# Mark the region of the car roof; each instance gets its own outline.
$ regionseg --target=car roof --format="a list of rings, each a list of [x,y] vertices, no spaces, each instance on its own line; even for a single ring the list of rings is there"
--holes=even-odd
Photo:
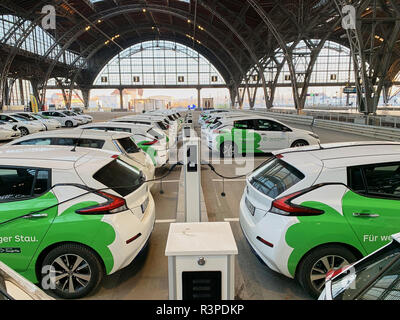
[[[6,165],[9,160],[9,165],[22,166],[32,166],[30,167],[61,169],[65,170],[74,168],[84,162],[91,161],[99,162],[104,161],[105,164],[111,161],[113,155],[120,154],[117,152],[95,149],[83,148],[76,148],[73,152],[71,146],[45,146],[18,145],[14,146],[4,146],[0,147],[0,165]]]
[[[387,141],[362,141],[360,142],[353,142],[335,143],[316,145],[292,149],[286,149],[274,152],[275,156],[277,154],[296,156],[300,157],[306,153],[311,155],[324,163],[326,167],[330,167],[330,168],[364,164],[377,163],[390,162],[392,158],[399,159],[400,151],[400,143]]]
[[[237,118],[235,115],[230,115],[221,119],[220,120],[221,123],[226,124],[224,123],[240,120],[247,120],[262,119],[274,121],[280,123],[282,123],[281,122],[273,118],[260,115],[246,115],[248,114],[242,115],[238,114]]]
[[[120,139],[132,136],[131,134],[126,132],[104,131],[87,130],[78,128],[74,129],[68,129],[52,131],[46,131],[28,135],[24,137],[26,141],[28,137],[29,138],[53,137],[63,137],[84,138],[91,138],[96,139],[103,138]],[[23,137],[19,139],[14,141],[22,141]]]
[[[133,128],[140,127],[148,129],[149,127],[153,127],[152,126],[151,124],[135,124],[126,122],[112,121],[114,122],[110,121],[108,122],[104,122],[94,123],[86,125],[81,126],[82,129],[95,127],[99,126],[100,127],[114,127],[119,128],[117,127],[126,128]]]

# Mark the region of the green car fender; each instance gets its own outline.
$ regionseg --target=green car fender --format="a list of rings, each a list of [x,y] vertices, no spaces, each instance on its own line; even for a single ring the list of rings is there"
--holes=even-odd
[[[55,218],[45,237],[43,239],[27,271],[21,274],[33,282],[37,282],[36,269],[36,263],[41,253],[48,248],[52,247],[57,244],[68,242],[75,242],[87,246],[96,252],[104,263],[106,274],[110,273],[114,265],[114,261],[112,253],[108,247],[115,239],[116,235],[113,227],[109,224],[102,221],[104,215],[80,215],[74,211],[99,204],[94,201],[87,201],[74,204]]]
[[[154,166],[158,165],[157,164],[157,159],[156,161],[157,154],[157,150],[156,150],[150,146],[152,145],[146,145],[146,143],[152,142],[150,141],[142,141],[138,143],[137,142],[138,147],[148,154],[150,157],[152,161]],[[166,140],[169,141],[169,139]]]
[[[262,139],[258,133],[254,132],[250,140],[246,130],[234,128],[230,131],[224,132],[217,136],[216,140],[218,149],[220,149],[220,145],[226,141],[233,141],[237,145],[240,152],[246,152],[246,151],[250,152],[261,153],[261,145],[260,143]],[[251,141],[250,144],[247,142]]]
[[[293,225],[286,231],[285,239],[289,247],[293,248],[288,260],[288,269],[290,274],[295,277],[297,267],[302,258],[313,249],[321,245],[332,243],[341,243],[352,246],[364,255],[367,254],[344,215],[333,208],[321,202],[306,201],[300,205],[312,208],[322,210],[326,213],[322,215],[302,217],[298,217],[299,223]]]

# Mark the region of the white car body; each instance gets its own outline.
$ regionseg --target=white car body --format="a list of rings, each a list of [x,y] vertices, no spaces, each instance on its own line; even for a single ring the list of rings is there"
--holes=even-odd
[[[8,166],[42,168],[51,170],[51,181],[53,186],[59,185],[51,190],[57,199],[59,203],[67,202],[58,206],[59,214],[74,204],[85,201],[105,202],[96,195],[74,185],[83,185],[94,190],[104,190],[108,193],[123,198],[126,203],[126,209],[115,214],[105,215],[102,221],[112,226],[116,234],[114,242],[108,246],[112,254],[114,263],[110,275],[130,264],[137,255],[146,244],[152,232],[155,221],[155,209],[154,200],[149,190],[149,186],[145,183],[131,193],[124,196],[93,178],[95,173],[118,158],[128,163],[129,159],[122,154],[111,151],[97,150],[86,148],[78,148],[73,152],[69,147],[57,146],[9,146],[0,148],[0,166]],[[125,240],[140,232],[141,237],[129,244]],[[144,213],[141,206],[144,202],[149,202]],[[100,235],[92,234],[91,238],[95,241]]]
[[[307,199],[307,194],[293,201],[293,205],[299,205],[304,201],[319,201],[336,206],[337,199],[340,200],[348,183],[348,175],[347,168],[371,164],[399,161],[400,143],[380,142],[357,142],[353,143],[324,144],[320,146],[311,146],[277,151],[273,154],[300,172],[306,177],[273,197],[268,196],[253,186],[252,179],[264,170],[264,165],[246,178],[246,186],[240,204],[240,225],[244,234],[250,245],[260,259],[271,269],[288,277],[294,278],[288,269],[288,259],[294,249],[287,244],[286,233],[290,227],[300,223],[298,217],[281,215],[271,212],[273,201],[306,189],[310,187],[325,184],[334,184],[316,192],[316,199]],[[273,245],[273,248],[264,244],[258,238],[264,239]],[[342,212],[342,208],[337,208],[338,213]],[[253,209],[254,214],[250,212],[249,206]],[[305,239],[306,243],[310,240]]]
[[[268,117],[258,116],[257,115],[253,116],[246,115],[237,117],[223,119],[222,123],[216,128],[208,130],[207,141],[208,147],[212,150],[217,152],[221,151],[219,149],[217,136],[220,134],[220,130],[232,130],[236,122],[245,121],[264,121],[274,127],[281,128],[278,130],[261,130],[257,128],[247,130],[249,135],[257,134],[261,136],[260,146],[260,150],[267,153],[276,150],[284,149],[296,146],[319,145],[320,141],[318,136],[312,132],[294,128],[274,119]]]
[[[80,114],[77,113],[69,110],[62,110],[63,114],[76,118],[77,120],[81,120],[83,125],[84,124],[91,123],[93,121],[93,117],[88,115]]]
[[[171,121],[164,115],[156,115],[144,114],[140,114],[140,115],[124,117],[123,118],[119,118],[119,120],[128,120],[132,119],[137,120],[148,120],[156,122],[163,122],[167,124],[169,126],[168,131],[169,142],[171,147],[175,146],[175,145],[177,141],[178,133],[178,126],[176,122],[177,121]]]
[[[169,128],[168,130],[169,125],[161,120],[157,120],[148,118],[142,118],[138,116],[127,116],[123,117],[117,118],[111,120],[110,122],[125,123],[127,123],[137,125],[144,125],[152,127],[157,129],[162,130],[163,133],[168,136],[168,139],[170,139],[169,134]]]
[[[77,139],[81,141],[76,146],[81,147],[106,150],[126,154],[130,160],[129,163],[134,166],[139,168],[145,175],[147,180],[153,180],[154,178],[155,169],[152,162],[148,157],[146,153],[139,149],[137,151],[129,153],[123,146],[125,138],[129,142],[133,134],[117,132],[107,132],[83,130],[79,129],[67,130],[60,130],[53,132],[46,132],[30,135],[13,141],[6,146],[17,145],[38,145],[42,146],[47,145],[54,145],[69,146],[72,151]],[[154,183],[155,182],[150,182],[150,188]]]
[[[16,125],[12,125],[2,121],[0,121],[0,141],[8,140],[12,140],[13,139],[18,138],[21,136],[21,132],[17,129]]]
[[[157,152],[156,159],[156,167],[158,168],[164,166],[169,160],[169,145],[166,139],[166,135],[161,129],[155,128],[150,125],[126,123],[122,122],[103,122],[101,123],[95,123],[87,125],[81,126],[82,129],[107,131],[128,132],[132,134],[135,142],[139,143],[143,141],[152,140],[156,139],[159,142],[151,146]],[[149,155],[150,160],[148,161],[152,161]]]
[[[21,133],[21,135],[26,135],[46,130],[45,126],[38,121],[31,121],[26,119],[26,118],[13,114],[1,114],[0,116],[0,120],[12,125],[16,125],[18,129]]]
[[[53,111],[44,111],[37,113],[39,114],[52,119],[59,121],[62,127],[75,127],[83,123],[81,120],[78,120],[73,117],[68,116],[59,111],[55,110]]]
[[[61,128],[61,124],[56,120],[44,117],[44,116],[32,113],[26,112],[18,112],[17,114],[21,116],[30,118],[31,120],[35,120],[40,122],[45,126],[47,131],[54,130]]]

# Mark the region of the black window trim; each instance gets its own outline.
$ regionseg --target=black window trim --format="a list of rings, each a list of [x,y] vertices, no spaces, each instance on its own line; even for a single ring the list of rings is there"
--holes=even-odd
[[[359,165],[355,166],[347,167],[347,180],[348,188],[357,194],[365,197],[370,198],[386,200],[400,200],[400,197],[385,195],[380,196],[375,194],[370,194],[368,190],[368,186],[367,181],[365,174],[364,168],[382,166],[400,165],[400,162],[384,162],[380,163],[376,163],[364,165]],[[361,170],[361,176],[363,181],[362,182],[366,191],[365,194],[358,192],[353,189],[353,185],[349,185],[351,184],[351,170],[353,169],[357,169],[360,168]]]
[[[237,120],[233,121],[233,126],[235,129],[244,130],[256,130],[256,124],[255,119],[240,119],[242,120]],[[241,122],[244,121],[251,121],[253,124],[253,128],[241,129],[235,127],[235,125],[237,122]]]
[[[50,168],[30,167],[22,166],[0,165],[0,169],[16,169],[35,170],[35,175],[31,191],[31,195],[23,198],[17,199],[13,199],[1,200],[0,198],[0,204],[2,203],[6,203],[23,201],[32,200],[40,197],[47,193],[51,190],[52,186],[52,169]],[[33,191],[35,184],[38,171],[47,171],[49,175],[47,188],[43,193],[36,195],[33,194]]]

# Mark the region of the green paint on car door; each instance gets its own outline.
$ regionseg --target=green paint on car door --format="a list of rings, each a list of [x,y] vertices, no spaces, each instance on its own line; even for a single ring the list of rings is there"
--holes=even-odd
[[[307,201],[300,205],[325,211],[324,214],[315,216],[297,217],[299,223],[293,225],[288,228],[285,237],[287,244],[294,249],[288,258],[288,270],[294,278],[298,264],[303,256],[312,249],[318,246],[329,243],[342,243],[353,246],[362,253],[366,254],[356,235],[353,231],[346,218],[340,213],[330,206],[320,202]]]
[[[18,272],[22,272],[26,270],[30,262],[37,251],[57,214],[57,206],[58,202],[56,197],[51,191],[37,198],[3,203],[0,203],[0,223],[34,212],[40,211],[49,207],[53,207],[38,213],[42,216],[27,218],[22,218],[9,222],[0,225],[0,238],[2,239],[0,245],[0,260],[7,265]]]
[[[369,254],[387,244],[391,241],[391,235],[400,232],[400,200],[368,197],[351,191],[346,193],[343,199],[343,210],[346,218],[362,244],[366,252]]]

